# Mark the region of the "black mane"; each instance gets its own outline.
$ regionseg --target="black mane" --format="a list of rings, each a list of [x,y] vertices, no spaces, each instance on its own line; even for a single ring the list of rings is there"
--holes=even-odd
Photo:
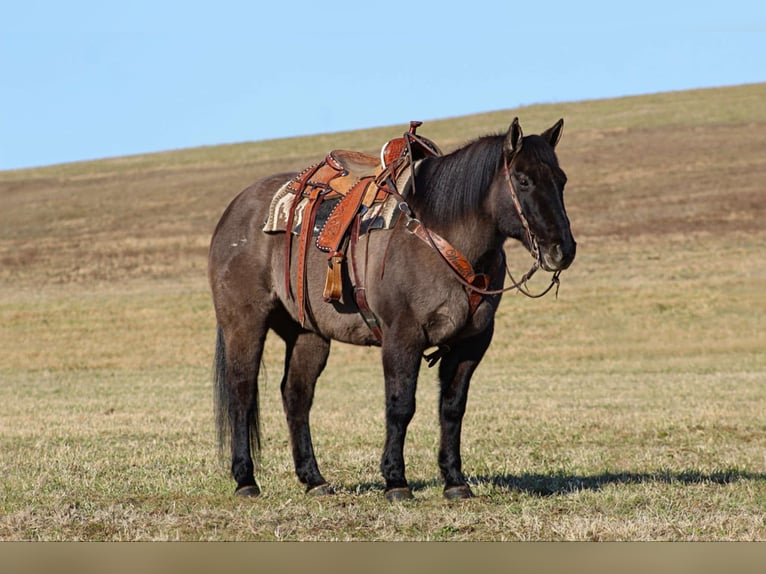
[[[414,195],[408,198],[417,215],[448,224],[456,221],[469,212],[475,212],[485,197],[486,192],[502,164],[504,135],[491,135],[479,138],[447,155],[425,159],[418,168],[415,183],[416,190]]]

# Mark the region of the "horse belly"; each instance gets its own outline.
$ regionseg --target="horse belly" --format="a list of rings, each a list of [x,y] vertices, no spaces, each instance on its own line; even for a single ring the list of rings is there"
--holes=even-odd
[[[325,302],[323,292],[328,266],[327,255],[315,248],[312,243],[305,265],[304,318],[302,326],[326,338],[355,345],[371,346],[379,344],[360,314],[354,300],[354,294],[347,268],[347,262],[343,263],[342,279],[343,285],[341,300]],[[272,253],[272,262],[271,266],[275,292],[282,305],[294,321],[300,323],[299,303],[297,299],[297,282],[301,279],[297,276],[298,260],[298,236],[292,236],[293,245],[291,249],[290,276],[289,292],[285,280],[286,246],[283,241]],[[281,238],[288,239],[290,235],[280,233]]]

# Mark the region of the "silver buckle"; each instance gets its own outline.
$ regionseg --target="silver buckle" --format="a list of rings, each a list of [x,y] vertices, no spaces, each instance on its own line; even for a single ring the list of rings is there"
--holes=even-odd
[[[405,228],[410,234],[414,234],[416,229],[421,225],[420,219],[410,217],[405,224]]]

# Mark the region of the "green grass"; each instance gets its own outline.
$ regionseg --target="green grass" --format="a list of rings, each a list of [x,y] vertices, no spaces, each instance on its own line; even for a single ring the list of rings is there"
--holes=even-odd
[[[210,379],[215,323],[205,277],[206,246],[214,224],[230,198],[256,176],[301,166],[333,146],[371,149],[404,127],[153,154],[0,174],[0,540],[766,540],[766,331],[762,328],[766,299],[764,175],[766,171],[766,85],[760,85],[571,104],[556,104],[427,123],[420,130],[446,148],[505,125],[518,113],[527,132],[540,131],[561,116],[568,118],[559,154],[569,177],[567,205],[578,242],[578,260],[563,276],[559,296],[532,301],[510,293],[498,311],[495,339],[472,384],[463,437],[463,463],[477,498],[453,504],[442,499],[436,456],[438,442],[436,373],[422,366],[417,409],[406,444],[407,472],[417,497],[411,503],[387,504],[378,467],[384,433],[382,376],[377,350],[337,344],[318,386],[312,421],[319,466],[338,491],[333,497],[307,498],[294,475],[279,393],[282,345],[269,339],[262,379],[264,447],[259,500],[234,499],[226,462],[217,460]],[[530,258],[509,245],[514,270],[525,271]]]
[[[455,505],[443,501],[435,472],[434,386],[422,384],[420,404],[407,446],[410,477],[417,495],[415,502],[394,506],[383,501],[377,463],[382,436],[379,381],[343,379],[337,366],[331,366],[316,403],[315,432],[319,459],[337,489],[336,496],[320,499],[306,497],[294,478],[275,386],[264,400],[266,436],[262,477],[263,497],[253,502],[233,498],[231,482],[215,461],[204,369],[148,370],[139,374],[98,371],[82,374],[5,379],[2,402],[16,405],[5,412],[1,537],[8,539],[95,540],[221,539],[226,540],[746,540],[763,538],[766,488],[763,466],[762,382],[756,376],[739,374],[614,376],[610,375],[506,376],[502,369],[489,367],[477,378],[466,423],[464,458],[477,499]],[[29,413],[38,404],[47,404],[45,413]]]

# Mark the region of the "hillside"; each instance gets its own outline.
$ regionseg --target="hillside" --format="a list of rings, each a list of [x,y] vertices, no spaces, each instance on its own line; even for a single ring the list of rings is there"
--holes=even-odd
[[[338,146],[375,153],[383,141],[400,134],[409,118],[403,118],[402,126],[327,135],[169,152],[0,173],[0,280],[5,286],[83,284],[204,274],[206,244],[217,218],[233,195],[256,178],[275,172],[298,169]],[[766,203],[763,186],[766,176],[766,83],[746,86],[567,104],[553,104],[431,122],[419,130],[448,150],[473,137],[505,129],[513,116],[518,114],[527,133],[539,132],[561,116],[567,120],[559,156],[569,176],[567,204],[576,234],[584,244],[655,234],[756,232],[762,229]]]

